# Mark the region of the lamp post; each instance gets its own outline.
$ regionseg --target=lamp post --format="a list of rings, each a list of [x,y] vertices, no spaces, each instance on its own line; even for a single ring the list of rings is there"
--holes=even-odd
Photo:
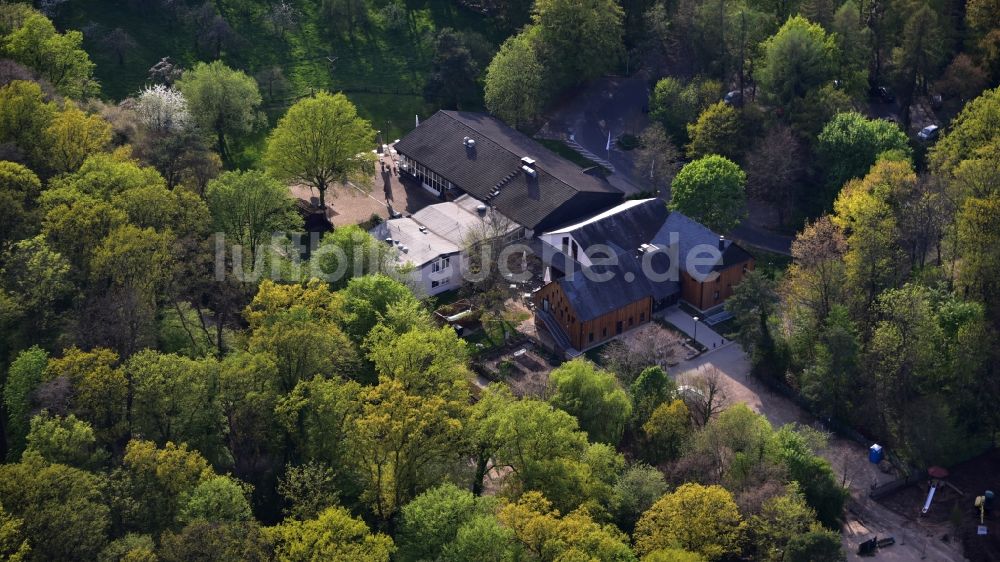
[[[698,316],[694,316],[693,318],[694,324],[694,335],[693,340],[694,338],[695,343],[697,343],[697,329],[699,320],[700,320]]]

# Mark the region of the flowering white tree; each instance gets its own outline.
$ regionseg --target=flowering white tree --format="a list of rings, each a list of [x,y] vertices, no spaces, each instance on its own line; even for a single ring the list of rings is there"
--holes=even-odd
[[[178,132],[187,128],[190,123],[190,116],[187,100],[181,92],[160,84],[142,89],[136,100],[135,109],[141,123],[149,129],[158,132]]]

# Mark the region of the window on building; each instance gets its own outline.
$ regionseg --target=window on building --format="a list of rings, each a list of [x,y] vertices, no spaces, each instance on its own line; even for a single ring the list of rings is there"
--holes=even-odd
[[[628,320],[628,324],[630,327],[633,326],[634,322],[634,318],[630,316]]]
[[[720,296],[720,292],[719,291],[715,291],[714,294],[714,298],[716,301],[719,300]]]
[[[563,253],[568,255],[569,253],[569,249],[570,239],[567,235],[562,238],[562,251]]]
[[[747,273],[748,269],[748,265],[746,264],[745,263],[742,267],[742,271],[745,275]]]
[[[602,329],[602,338],[606,338],[607,336],[607,329],[606,327]]]
[[[640,322],[644,322],[646,318],[645,317],[645,312],[641,312],[640,315]]]
[[[439,259],[432,263],[432,272],[438,272],[449,267],[450,267],[450,256],[446,256]]]
[[[434,288],[440,287],[438,286],[440,285],[439,281],[432,281],[431,283],[431,287]]]
[[[578,245],[575,240],[573,241],[572,242],[572,255],[574,259],[578,259],[579,248]]]
[[[594,340],[594,334],[593,332],[589,332],[588,338],[588,342],[593,342]]]

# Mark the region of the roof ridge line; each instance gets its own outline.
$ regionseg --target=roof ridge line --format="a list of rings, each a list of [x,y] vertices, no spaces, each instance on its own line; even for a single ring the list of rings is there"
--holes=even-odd
[[[457,110],[447,110],[441,109],[438,113],[444,113],[455,122],[461,125],[467,129],[481,135],[492,143],[513,156],[519,159],[524,156],[528,155],[519,156],[508,148],[493,141],[483,133],[473,128],[453,115],[460,112]],[[569,183],[562,178],[553,174],[545,169],[539,169],[550,177],[558,181],[564,185],[577,192],[592,192],[589,190],[583,190]],[[543,150],[550,152],[555,157],[564,160],[571,164],[576,165],[566,159],[551,151],[532,138],[525,135],[525,137],[534,142]],[[491,115],[487,114],[482,114],[496,120],[503,125],[508,127],[510,126]],[[581,168],[580,173],[585,175]]]

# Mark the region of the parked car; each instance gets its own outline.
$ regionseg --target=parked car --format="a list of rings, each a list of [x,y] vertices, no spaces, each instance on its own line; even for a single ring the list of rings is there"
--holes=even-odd
[[[723,101],[725,104],[735,107],[743,107],[743,93],[738,90],[734,90],[729,92],[724,96]]]
[[[917,135],[921,140],[926,141],[930,141],[935,139],[938,137],[940,128],[936,125],[928,125],[919,131]]]

